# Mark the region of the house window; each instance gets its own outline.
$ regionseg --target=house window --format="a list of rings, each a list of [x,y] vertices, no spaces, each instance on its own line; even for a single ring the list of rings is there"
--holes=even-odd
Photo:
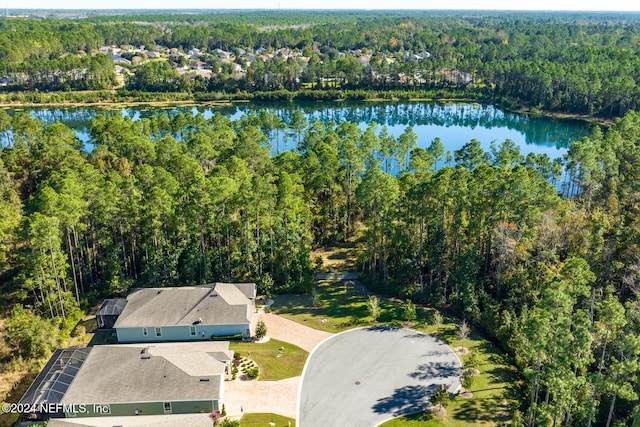
[[[155,330],[155,335],[156,337],[160,337],[162,336],[162,332],[160,327],[156,327]]]
[[[148,336],[148,330],[145,326],[143,329],[143,336]]]
[[[197,334],[196,326],[190,326],[190,335],[192,336],[196,336]]]
[[[164,413],[166,414],[170,414],[172,413],[171,402],[164,402],[163,405],[164,409]]]

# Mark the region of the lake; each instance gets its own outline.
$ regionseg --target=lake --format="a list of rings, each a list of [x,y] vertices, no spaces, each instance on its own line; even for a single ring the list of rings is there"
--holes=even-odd
[[[425,148],[438,136],[447,151],[453,152],[472,139],[477,139],[485,150],[489,150],[492,142],[500,143],[507,139],[517,144],[525,157],[529,152],[546,153],[551,159],[563,156],[572,142],[590,134],[593,125],[580,121],[528,116],[524,114],[506,112],[494,106],[471,103],[413,102],[336,102],[326,103],[259,104],[243,103],[220,107],[202,106],[186,106],[155,108],[142,106],[117,109],[104,109],[92,107],[72,108],[33,108],[28,110],[32,115],[48,124],[59,121],[74,129],[78,138],[87,144],[87,150],[91,150],[89,130],[90,120],[100,114],[120,114],[128,116],[135,120],[160,113],[175,114],[180,111],[195,114],[200,113],[206,118],[211,118],[216,111],[235,120],[252,110],[267,109],[272,110],[287,123],[295,110],[301,110],[308,119],[339,123],[343,121],[356,122],[364,130],[372,121],[389,128],[390,133],[399,136],[407,126],[412,126],[419,138],[418,145]],[[272,141],[272,152],[290,149],[296,145],[292,138],[284,138],[281,131],[279,141]]]

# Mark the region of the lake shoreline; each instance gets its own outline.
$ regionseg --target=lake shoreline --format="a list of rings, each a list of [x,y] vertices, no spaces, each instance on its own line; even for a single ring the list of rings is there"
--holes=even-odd
[[[194,96],[189,99],[182,99],[176,94],[175,99],[153,100],[138,100],[132,99],[124,101],[114,100],[103,100],[95,102],[79,101],[41,101],[37,102],[11,101],[7,102],[5,98],[11,94],[0,95],[0,109],[45,108],[49,107],[60,108],[95,108],[113,109],[145,106],[154,107],[169,107],[173,106],[186,107],[190,106],[199,107],[221,107],[239,104],[254,103],[260,105],[269,106],[293,102],[322,104],[328,102],[340,103],[345,102],[381,103],[414,102],[437,102],[446,103],[450,102],[473,103],[484,105],[493,105],[505,111],[537,117],[564,120],[576,120],[596,125],[611,126],[616,119],[608,119],[586,114],[547,111],[524,106],[517,107],[506,105],[494,100],[474,97],[446,97],[420,97],[412,98],[404,96],[393,96],[393,92],[389,92],[391,97],[375,97],[359,99],[348,95],[344,98],[308,100],[302,99],[287,100],[281,99],[266,100],[266,99],[235,98],[236,94],[221,95],[220,99],[208,100],[200,100]],[[47,95],[54,97],[58,94],[54,92]],[[73,92],[80,95],[85,92]],[[114,95],[118,92],[108,92]],[[164,93],[161,95],[173,95]]]

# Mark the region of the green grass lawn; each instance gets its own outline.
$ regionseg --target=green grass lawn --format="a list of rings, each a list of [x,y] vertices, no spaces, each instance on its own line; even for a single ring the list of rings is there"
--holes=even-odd
[[[271,381],[289,378],[301,375],[308,353],[304,350],[294,345],[273,339],[263,343],[231,342],[230,349],[239,353],[242,357],[246,357],[255,361],[258,365],[260,369],[259,380]],[[283,351],[279,350],[283,347]]]
[[[382,426],[387,427],[422,427],[426,426],[431,427],[447,427],[448,425],[443,420],[439,419],[432,415],[428,413],[422,413],[418,414],[410,415],[403,417],[397,418],[382,424]]]
[[[273,423],[278,427],[289,427],[287,426],[295,427],[295,421],[294,419],[279,415],[270,413],[247,413],[240,419],[241,426],[260,427],[273,427],[269,422]]]
[[[312,295],[279,295],[273,298],[275,302],[272,307],[272,311],[289,319],[313,328],[329,332],[335,333],[354,328],[371,325],[373,320],[369,314],[367,307],[367,296],[353,286],[340,281],[325,280],[319,281],[316,288],[318,298],[314,307]],[[394,319],[396,308],[390,300],[380,299],[380,305],[382,312],[379,318],[379,322],[388,322]]]
[[[435,310],[417,306],[417,319],[410,323],[403,322],[401,311],[401,302],[393,299],[380,298],[381,313],[377,323],[393,323],[438,336],[453,348],[465,347],[478,353],[480,375],[476,377],[471,390],[473,398],[455,397],[448,405],[446,418],[442,420],[418,414],[410,417],[403,417],[387,422],[384,426],[406,427],[418,425],[428,427],[449,426],[456,427],[477,425],[496,426],[509,420],[517,402],[514,388],[518,377],[515,370],[501,352],[488,340],[479,334],[472,331],[470,338],[463,341],[458,338],[456,332],[459,319],[443,316],[443,323],[437,327],[433,323],[433,314]],[[366,326],[376,324],[369,314],[366,304],[368,297],[360,286],[338,281],[320,281],[316,288],[316,303],[314,307],[312,295],[282,295],[274,297],[275,303],[272,308],[275,313],[313,328],[336,333],[356,327]],[[469,356],[462,356],[463,362]]]

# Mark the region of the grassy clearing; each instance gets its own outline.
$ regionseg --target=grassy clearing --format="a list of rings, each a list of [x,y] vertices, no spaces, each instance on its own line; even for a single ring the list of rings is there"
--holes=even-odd
[[[357,271],[357,265],[356,265],[358,246],[358,242],[347,242],[337,246],[324,247],[316,249],[312,252],[312,256],[317,267],[317,270],[321,270],[323,272],[334,272]]]
[[[369,326],[376,323],[370,315],[367,306],[368,295],[365,288],[357,281],[345,281],[326,280],[317,282],[315,304],[313,295],[279,295],[274,298],[273,312],[294,321],[319,330],[335,333],[358,327]],[[377,320],[378,323],[388,323],[400,320],[400,301],[395,299],[379,298],[381,313]]]
[[[294,345],[273,339],[263,343],[230,342],[230,349],[237,352],[242,356],[253,360],[257,363],[260,369],[259,380],[272,381],[285,379],[301,375],[308,353],[304,350]]]
[[[453,348],[465,347],[478,354],[480,375],[476,377],[470,391],[474,394],[472,398],[455,397],[447,408],[447,416],[442,420],[423,414],[399,418],[383,425],[407,427],[417,425],[428,427],[448,426],[457,427],[477,425],[496,426],[509,420],[513,409],[517,404],[514,386],[517,375],[514,368],[509,365],[508,361],[492,343],[478,333],[473,332],[468,340],[460,340],[456,333],[459,319],[443,316],[442,324],[438,326],[433,324],[434,309],[417,306],[416,319],[411,323],[403,322],[400,300],[380,298],[381,313],[377,323],[390,323],[437,335]],[[376,324],[368,313],[367,304],[368,296],[365,289],[356,281],[320,281],[316,288],[315,307],[313,295],[284,295],[275,297],[274,312],[287,318],[314,328],[334,333],[357,327]],[[463,362],[470,355],[462,355]]]
[[[254,427],[273,427],[273,425],[280,427],[284,426],[285,427],[295,427],[295,421],[294,419],[279,415],[270,413],[247,413],[240,419],[241,426]]]

